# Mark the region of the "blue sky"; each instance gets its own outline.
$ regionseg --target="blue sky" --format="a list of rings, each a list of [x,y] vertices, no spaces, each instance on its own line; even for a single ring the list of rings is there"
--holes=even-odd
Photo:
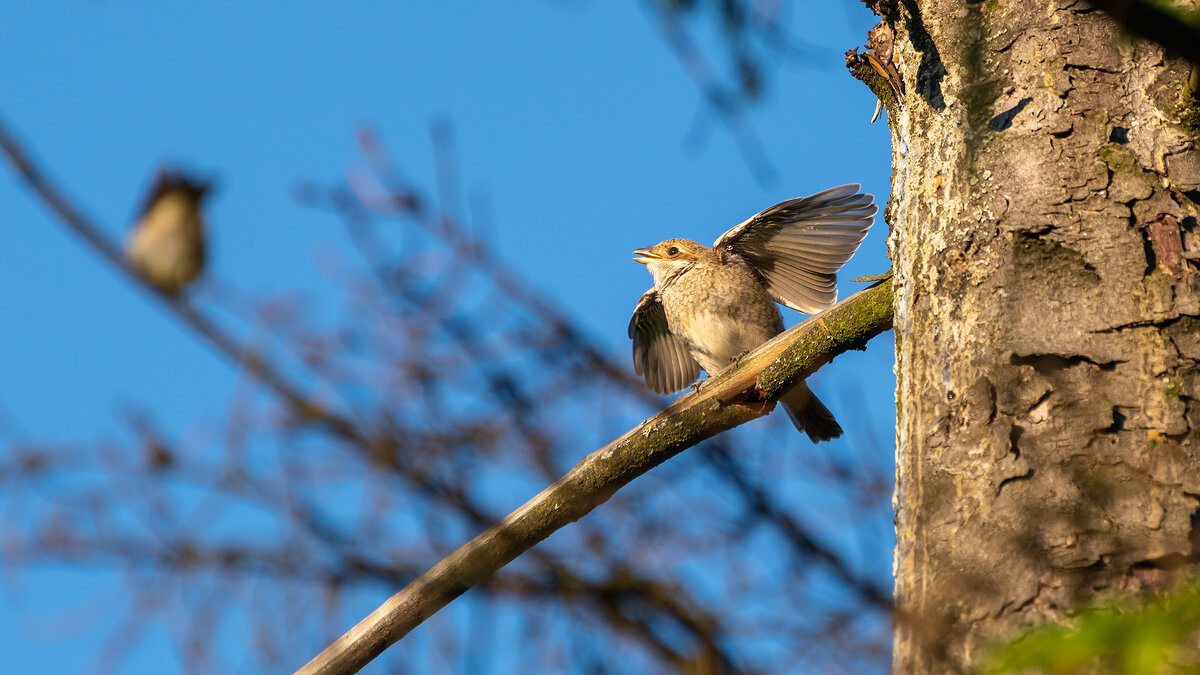
[[[430,187],[435,175],[429,129],[436,119],[452,124],[464,198],[457,208],[470,219],[468,203],[487,203],[486,236],[503,258],[567,308],[598,340],[628,360],[627,317],[651,279],[628,252],[676,235],[709,243],[730,226],[772,203],[850,181],[886,197],[891,169],[885,123],[868,124],[875,99],[844,71],[842,53],[863,41],[875,18],[856,1],[805,4],[786,22],[791,33],[808,37],[806,59],[772,66],[766,96],[747,116],[779,175],[767,186],[758,182],[639,2],[619,1],[260,3],[53,2],[0,4],[0,115],[74,199],[115,237],[122,238],[154,168],[166,160],[217,176],[220,188],[210,208],[214,276],[258,295],[300,290],[332,316],[341,298],[323,265],[345,247],[337,222],[294,201],[297,182],[335,183],[361,162],[352,134],[364,123],[377,128],[413,179]],[[0,420],[25,439],[62,443],[118,437],[116,412],[129,403],[149,408],[164,426],[182,434],[222,417],[238,381],[236,373],[54,221],[6,171],[0,174],[0,314],[10,321],[0,335]],[[88,664],[104,633],[63,643],[52,636],[70,591],[90,588],[95,578],[68,568],[27,574],[0,591],[0,671],[74,672]],[[849,430],[871,424],[875,439],[890,447],[893,387],[890,335],[867,351],[835,362],[836,377],[857,379],[842,391],[827,372],[814,379],[815,388]],[[842,279],[885,271],[885,226],[879,221]],[[702,24],[698,37],[719,63],[715,28]],[[150,672],[147,660],[132,660],[130,672]]]

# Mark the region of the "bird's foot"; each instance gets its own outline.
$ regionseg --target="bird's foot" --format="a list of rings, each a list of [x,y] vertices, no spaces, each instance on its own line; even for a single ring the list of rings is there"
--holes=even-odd
[[[750,353],[751,350],[746,350],[731,358],[729,362],[731,366],[740,363],[741,360]]]

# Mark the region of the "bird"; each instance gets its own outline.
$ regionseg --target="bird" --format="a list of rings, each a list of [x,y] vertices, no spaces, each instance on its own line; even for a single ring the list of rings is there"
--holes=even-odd
[[[634,260],[647,266],[655,285],[640,297],[627,331],[632,340],[634,368],[649,388],[664,395],[680,391],[698,380],[702,368],[710,377],[784,330],[782,316],[776,303],[813,316],[837,301],[836,273],[856,252],[873,223],[877,208],[872,194],[861,194],[859,184],[846,184],[805,197],[785,200],[755,215],[722,234],[710,248],[689,239],[669,239],[651,247],[633,250]],[[827,408],[801,380],[778,399],[794,426],[815,443],[840,437],[844,431]]]
[[[211,191],[211,181],[197,179],[175,170],[163,168],[159,170],[136,220],[131,228],[125,251],[127,261],[144,279],[163,292],[172,296],[177,295],[202,272],[205,260],[206,237],[203,210],[204,201]]]

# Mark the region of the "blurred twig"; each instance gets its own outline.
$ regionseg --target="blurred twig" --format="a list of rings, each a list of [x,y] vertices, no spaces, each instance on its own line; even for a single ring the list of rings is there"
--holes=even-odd
[[[743,55],[738,58],[738,67],[744,82],[741,90],[725,84],[710,64],[703,51],[696,45],[682,23],[678,5],[683,3],[663,2],[659,0],[643,0],[643,6],[656,18],[657,26],[664,40],[676,54],[688,74],[698,86],[707,104],[729,132],[755,178],[762,184],[769,184],[778,179],[778,173],[758,136],[749,123],[744,107],[746,96],[756,94],[758,86],[757,64],[753,64]],[[746,11],[740,2],[727,2],[731,12],[740,15]],[[778,43],[779,34],[770,32],[770,36]]]

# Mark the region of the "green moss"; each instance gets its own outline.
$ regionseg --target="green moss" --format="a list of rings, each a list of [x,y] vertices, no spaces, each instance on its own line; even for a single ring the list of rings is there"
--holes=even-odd
[[[1200,97],[1195,88],[1189,86],[1184,94],[1183,101],[1179,114],[1181,124],[1188,133],[1194,138],[1200,140]],[[1197,73],[1198,69],[1194,67],[1193,74]]]
[[[1109,167],[1115,171],[1128,171],[1132,165],[1136,163],[1136,158],[1131,151],[1120,144],[1115,143],[1109,143],[1102,147],[1100,153],[1100,159],[1106,163]]]
[[[1101,147],[1099,157],[1109,168],[1113,175],[1109,189],[1110,196],[1127,202],[1132,199],[1146,197],[1160,186],[1159,177],[1155,172],[1147,171],[1128,147],[1117,143],[1109,143]],[[1168,296],[1166,308],[1170,306],[1171,300]],[[1168,289],[1167,294],[1174,292]]]
[[[1132,675],[1195,672],[1195,668],[1180,666],[1190,659],[1192,639],[1200,627],[1200,589],[1193,583],[1168,594],[1148,598],[1117,600],[1079,612],[1068,622],[1037,627],[1016,640],[993,650],[982,669],[982,673],[1078,673],[1089,672],[1124,673]]]
[[[1124,172],[1136,175],[1146,174],[1145,168],[1141,165],[1132,151],[1126,146],[1114,142],[1103,145],[1098,156],[1115,172]]]
[[[798,378],[806,376],[829,360],[828,354],[844,349],[861,348],[872,336],[890,328],[894,297],[890,278],[855,295],[856,302],[847,301],[826,312],[821,318],[827,330],[815,325],[801,338],[797,340],[772,364],[763,369],[756,380],[757,388],[770,398],[776,397],[793,384]]]
[[[887,112],[889,125],[891,125],[898,111],[898,102],[894,90],[887,80],[868,64],[864,59],[850,71],[852,76],[864,83],[877,97]]]

